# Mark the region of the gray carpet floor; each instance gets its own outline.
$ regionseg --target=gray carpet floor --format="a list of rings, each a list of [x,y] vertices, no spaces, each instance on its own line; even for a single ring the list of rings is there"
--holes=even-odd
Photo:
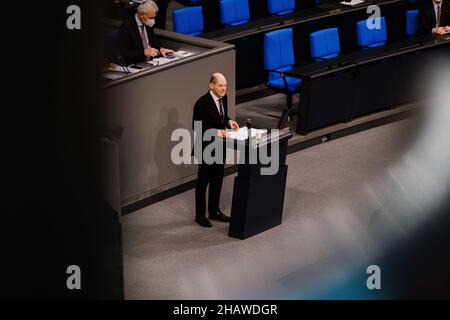
[[[283,111],[283,108],[286,104],[286,97],[283,93],[274,95],[254,100],[240,104],[236,106],[236,113],[235,117],[237,122],[243,125],[245,125],[247,119],[250,118],[254,127],[259,128],[276,128]],[[293,132],[295,127],[296,119],[296,112],[298,108],[298,103],[299,95],[297,94],[293,96],[293,115],[291,120],[287,123]]]
[[[194,190],[188,191],[130,214],[123,218],[123,238],[125,294],[127,299],[260,299],[285,297],[295,280],[305,276],[312,270],[318,270],[328,263],[328,259],[336,254],[336,242],[339,237],[353,239],[360,230],[350,229],[352,217],[337,209],[340,203],[358,202],[361,188],[397,158],[400,149],[406,143],[403,133],[409,131],[413,120],[403,120],[332,141],[289,155],[287,161],[289,167],[283,218],[283,224],[246,240],[239,240],[228,237],[228,224],[213,221],[213,228],[203,228],[194,223]],[[234,175],[225,177],[221,197],[221,209],[229,214],[231,206]]]

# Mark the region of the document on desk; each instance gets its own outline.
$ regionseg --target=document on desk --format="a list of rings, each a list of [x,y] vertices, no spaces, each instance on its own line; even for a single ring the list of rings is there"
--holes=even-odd
[[[190,56],[194,54],[193,52],[183,51],[181,50],[174,53],[174,57],[172,58],[161,57],[155,58],[147,62],[148,63],[153,66],[157,66],[166,64],[180,59],[183,58]]]
[[[166,64],[174,61],[180,59],[180,57],[175,56],[175,57],[170,59],[165,57],[163,57],[155,58],[147,62],[148,63],[153,66],[157,66]]]
[[[175,51],[175,56],[182,58],[187,57],[188,57],[194,54],[194,52],[185,51],[181,50],[180,50],[176,52]]]
[[[345,1],[340,2],[340,4],[352,6],[360,4],[366,2],[363,0],[352,0],[347,2]]]

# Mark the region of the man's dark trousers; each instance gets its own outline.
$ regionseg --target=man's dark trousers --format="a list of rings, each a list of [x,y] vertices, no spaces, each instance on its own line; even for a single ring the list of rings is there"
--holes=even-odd
[[[219,208],[220,195],[222,187],[223,178],[224,172],[224,164],[207,164],[203,163],[199,165],[198,178],[195,191],[196,197],[196,217],[199,218],[206,217],[206,190],[209,183],[208,206],[208,212],[211,214],[216,214]]]

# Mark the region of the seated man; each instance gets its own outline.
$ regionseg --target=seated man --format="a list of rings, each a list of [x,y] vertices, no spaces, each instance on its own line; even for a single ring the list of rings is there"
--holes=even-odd
[[[151,0],[148,0],[138,6],[136,14],[131,19],[124,21],[119,30],[117,42],[118,51],[127,64],[143,62],[158,56],[166,56],[166,54],[174,53],[173,50],[159,47],[154,36],[154,26],[158,8],[155,2]]]
[[[423,35],[432,33],[442,35],[450,33],[450,0],[423,0],[423,2],[419,9],[419,33]]]

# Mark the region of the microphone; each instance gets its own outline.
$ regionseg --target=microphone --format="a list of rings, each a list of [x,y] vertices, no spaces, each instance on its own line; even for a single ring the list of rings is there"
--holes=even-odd
[[[127,76],[128,75],[130,74],[130,72],[122,56],[118,54],[116,57],[118,61],[124,70]]]
[[[251,120],[249,117],[246,121],[246,125],[248,130],[248,139],[250,142],[251,138],[251,127],[252,125]]]

